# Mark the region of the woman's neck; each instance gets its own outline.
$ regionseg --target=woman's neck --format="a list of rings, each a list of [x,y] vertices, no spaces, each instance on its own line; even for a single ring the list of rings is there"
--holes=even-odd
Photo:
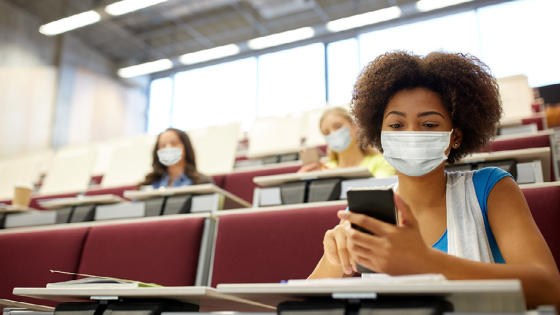
[[[173,165],[167,167],[167,171],[170,177],[170,183],[172,183],[185,172],[186,161],[181,161]]]
[[[414,211],[422,211],[426,209],[431,209],[447,205],[446,204],[446,188],[447,178],[444,170],[445,164],[443,163],[431,172],[423,176],[414,177],[405,175],[399,172],[397,172],[399,184],[398,185],[398,191],[401,196],[411,208]]]
[[[361,149],[353,142],[346,150],[338,153],[337,162],[339,168],[351,167],[358,166],[364,159],[365,155]]]

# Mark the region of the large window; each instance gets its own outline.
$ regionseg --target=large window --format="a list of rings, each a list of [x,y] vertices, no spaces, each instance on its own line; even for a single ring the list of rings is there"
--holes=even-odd
[[[396,50],[404,50],[423,55],[439,50],[474,54],[487,64],[497,78],[522,74],[528,77],[530,85],[534,87],[560,83],[560,63],[558,59],[558,33],[560,29],[556,16],[560,10],[560,0],[518,0],[485,7],[475,10],[362,34],[356,38],[350,38],[325,45],[321,43],[313,44],[179,73],[173,78],[158,79],[152,82],[148,126],[149,133],[156,134],[171,125],[181,129],[189,130],[242,121],[244,130],[249,131],[256,117],[281,116],[323,107],[327,102],[332,105],[342,105],[350,102],[352,89],[361,68],[383,53]]]
[[[395,50],[406,50],[417,54],[424,55],[434,51],[441,50],[448,52],[455,52],[470,53],[476,56],[480,56],[479,41],[476,19],[476,15],[474,11],[458,14],[381,30],[364,34],[359,37],[360,43],[360,58],[362,67],[373,60],[378,56],[387,52]]]
[[[326,102],[324,44],[319,43],[263,55],[259,57],[258,72],[258,117],[277,116],[283,116],[289,113],[304,111],[325,106]]]
[[[327,48],[328,98],[328,104],[338,106],[346,104],[350,102],[352,93],[352,89],[358,75],[360,68],[359,60],[358,43],[356,37],[351,39],[339,41],[328,44]]]
[[[560,11],[560,1],[554,0],[525,0],[505,3],[499,5],[484,7],[478,10],[483,59],[489,66],[496,77],[502,77],[523,74],[528,77],[530,85],[534,87],[560,83],[559,39],[560,25],[558,21],[558,15]]]
[[[244,129],[250,129],[256,114],[256,58],[249,58],[178,73],[175,77],[175,88],[172,121],[173,127],[184,130],[191,130],[237,122],[243,122]]]
[[[173,80],[170,78],[161,78],[163,79],[158,79],[151,82],[150,91],[150,98],[148,118],[148,134],[158,134],[170,127],[171,123],[171,113],[173,89]]]

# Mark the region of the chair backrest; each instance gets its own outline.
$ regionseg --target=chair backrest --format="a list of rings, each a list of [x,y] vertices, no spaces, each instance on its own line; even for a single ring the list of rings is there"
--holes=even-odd
[[[303,117],[288,116],[284,118],[276,117],[272,117],[262,118],[255,120],[253,128],[249,134],[249,142],[248,146],[247,157],[252,158],[257,158],[267,156],[298,152],[301,147],[301,143],[303,123]]]
[[[84,228],[67,229],[48,231],[0,234],[0,272],[1,276],[0,285],[0,298],[40,304],[53,305],[59,304],[52,301],[42,301],[37,299],[14,296],[12,292],[14,287],[45,287],[49,283],[73,280],[75,276],[52,273],[48,270],[54,270],[70,272],[77,272],[81,251],[89,229]]]
[[[48,171],[40,189],[41,195],[46,195],[86,191],[89,185],[91,178],[91,173],[96,157],[96,152],[92,147],[83,147],[67,148],[57,151],[51,163]]]
[[[534,100],[533,92],[528,83],[527,77],[523,75],[517,75],[499,79],[497,80],[503,104],[504,118],[509,119],[515,118],[528,117],[532,115],[532,110],[531,106]]]
[[[560,229],[558,228],[560,224],[560,213],[559,209],[560,201],[560,186],[555,186],[551,187],[531,188],[522,190],[524,194],[534,219],[549,247],[555,259],[557,266],[560,266]]]
[[[211,282],[213,287],[221,283],[263,283],[278,282],[282,280],[305,278],[310,275],[323,253],[322,242],[326,231],[331,229],[340,222],[335,213],[345,207],[341,206],[317,207],[313,208],[303,205],[302,208],[293,210],[267,211],[239,214],[227,214],[219,216]]]
[[[236,123],[220,126],[216,126],[198,130],[193,130],[187,132],[191,140],[196,156],[197,170],[206,175],[211,175],[228,173],[233,170],[239,142],[238,140],[241,129],[241,123]]]
[[[319,123],[321,117],[327,108],[328,107],[308,111],[305,115],[303,130],[303,136],[306,140],[305,141],[305,147],[317,147],[326,145],[326,141],[320,129]]]
[[[78,269],[79,273],[120,278],[160,284],[166,286],[191,286],[195,284],[199,253],[204,224],[204,218],[186,218],[183,219],[101,226],[92,227],[84,246],[80,263]]]
[[[113,149],[110,162],[107,167],[101,183],[101,188],[108,188],[133,185],[137,184],[142,181],[145,177],[152,169],[152,163],[153,161],[152,154],[154,146],[157,140],[157,136],[146,136],[130,141],[127,143],[122,143]]]
[[[237,172],[226,175],[223,184],[224,189],[245,200],[251,203],[253,202],[254,189],[258,186],[253,182],[253,178],[257,176],[266,176],[290,173],[294,173],[302,166],[288,166],[286,167],[271,168],[254,170],[253,171]],[[227,209],[237,208],[240,206],[228,199],[225,201],[224,208]]]
[[[35,184],[39,178],[42,159],[41,155],[31,155],[22,157],[6,159],[0,161],[0,180],[0,199],[13,199],[14,191],[14,187],[16,183]]]

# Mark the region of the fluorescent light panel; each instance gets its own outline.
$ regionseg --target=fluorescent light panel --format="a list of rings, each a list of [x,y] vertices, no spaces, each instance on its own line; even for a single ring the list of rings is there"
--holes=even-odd
[[[186,54],[180,57],[179,56],[179,61],[185,65],[189,65],[203,62],[211,60],[223,58],[228,56],[232,56],[237,54],[240,52],[240,48],[236,44],[227,45],[210,49],[200,51]]]
[[[256,50],[267,48],[298,41],[306,39],[311,38],[315,35],[314,29],[310,27],[306,27],[298,29],[289,31],[275,34],[250,40],[247,43],[250,48]]]
[[[110,5],[106,6],[105,11],[112,16],[116,16],[121,15],[142,9],[151,6],[164,2],[169,0],[122,0],[124,1],[117,2]]]
[[[98,22],[101,18],[98,13],[92,10],[68,17],[57,21],[51,22],[40,27],[39,32],[45,35],[50,36],[56,35],[67,32],[71,30],[75,29]]]
[[[329,22],[325,25],[327,29],[332,32],[337,32],[360,27],[394,19],[399,18],[402,13],[401,9],[397,6],[387,8],[378,10],[341,19]]]
[[[138,76],[143,75],[170,69],[173,67],[173,63],[168,59],[159,60],[142,64],[125,68],[118,69],[118,75],[123,78],[130,78]]]
[[[416,5],[417,9],[421,12],[425,12],[442,8],[472,1],[473,0],[422,0],[416,3]]]

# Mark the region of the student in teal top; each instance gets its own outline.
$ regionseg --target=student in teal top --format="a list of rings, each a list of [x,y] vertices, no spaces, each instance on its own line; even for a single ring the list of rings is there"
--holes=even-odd
[[[435,52],[423,57],[398,51],[381,55],[363,69],[354,86],[351,111],[358,127],[358,138],[362,145],[371,145],[382,151],[386,160],[397,170],[398,184],[395,202],[398,209],[399,225],[391,225],[367,216],[345,211],[338,212],[341,223],[324,235],[324,255],[309,278],[331,278],[352,276],[356,270],[356,264],[377,272],[395,275],[433,273],[442,274],[449,280],[474,279],[519,279],[522,283],[525,299],[529,307],[553,304],[560,308],[560,274],[548,246],[534,221],[522,192],[509,174],[495,167],[472,172],[445,173],[445,162],[452,163],[469,154],[477,152],[493,139],[502,111],[498,86],[488,67],[475,57],[470,55]],[[352,222],[376,235],[366,234],[351,228]]]
[[[150,185],[154,188],[167,187],[176,187],[201,184],[210,183],[211,179],[201,174],[197,171],[196,164],[195,153],[189,137],[185,132],[174,128],[170,128],[159,135],[153,151],[153,171],[147,175],[144,181],[139,186]]]

